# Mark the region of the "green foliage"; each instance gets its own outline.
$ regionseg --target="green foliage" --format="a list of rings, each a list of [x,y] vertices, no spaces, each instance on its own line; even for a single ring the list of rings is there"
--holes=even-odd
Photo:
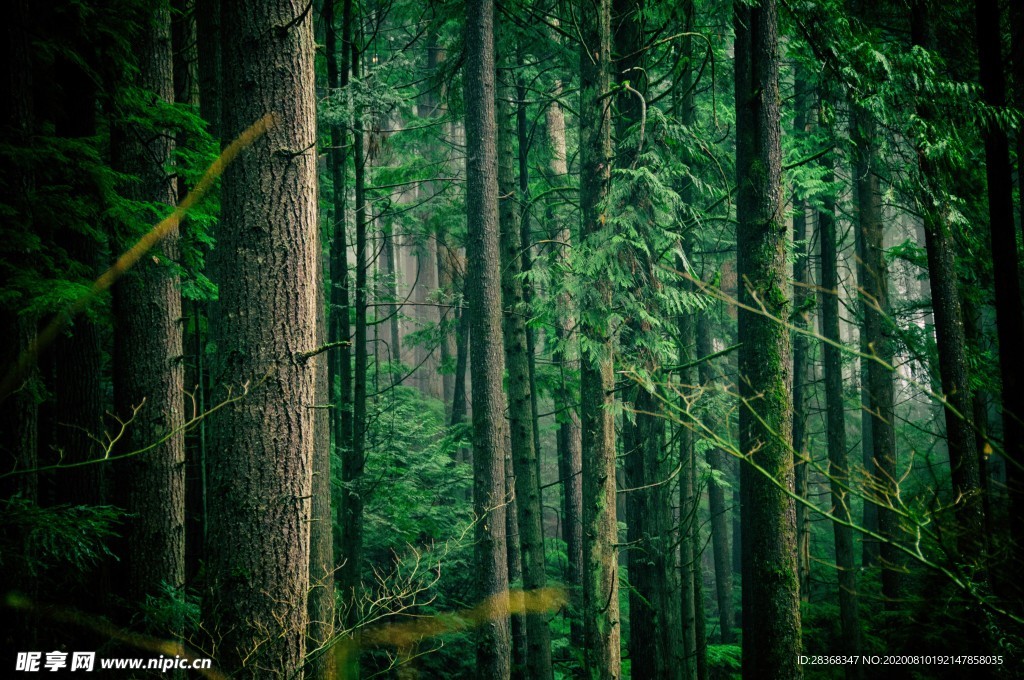
[[[0,502],[0,566],[7,572],[20,572],[32,577],[44,577],[72,582],[79,581],[102,563],[115,557],[109,547],[110,540],[118,535],[117,529],[122,520],[121,510],[110,506],[73,506],[63,505],[42,507],[18,495]]]

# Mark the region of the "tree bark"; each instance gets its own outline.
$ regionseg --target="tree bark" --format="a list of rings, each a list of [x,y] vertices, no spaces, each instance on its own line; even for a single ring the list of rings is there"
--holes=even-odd
[[[986,171],[988,188],[988,202],[995,295],[996,321],[999,350],[1004,455],[1007,459],[1007,483],[1011,505],[1010,514],[1012,534],[1017,546],[1018,558],[1024,551],[1024,475],[1020,467],[1024,462],[1024,354],[1020,350],[1024,345],[1024,326],[1020,285],[1019,261],[1012,195],[1012,176],[1007,135],[999,125],[993,122],[985,130]],[[1001,26],[999,4],[996,0],[976,0],[977,39],[981,81],[986,104],[1000,108],[1006,105],[1004,66],[1001,50]],[[1024,83],[1018,82],[1017,87],[1024,92]],[[1018,74],[1024,73],[1024,69],[1018,68]]]
[[[581,356],[582,483],[583,500],[583,600],[585,672],[593,680],[617,679],[620,674],[620,624],[619,617],[614,414],[613,331],[610,327],[607,310],[611,301],[611,282],[605,275],[592,282],[593,306],[581,310],[580,333],[585,342]],[[606,218],[603,204],[610,182],[611,145],[610,86],[611,54],[611,0],[591,0],[580,3],[581,38],[580,172],[581,176],[580,197],[582,244],[589,248],[598,248]]]
[[[794,481],[792,442],[792,406],[789,389],[790,344],[788,330],[777,319],[788,319],[789,306],[785,288],[785,253],[786,229],[781,217],[781,170],[779,68],[776,2],[764,0],[757,8],[734,3],[734,21],[736,37],[737,199],[737,238],[740,302],[750,308],[739,308],[740,449],[745,459],[741,464],[741,502],[743,557],[743,672],[745,677],[799,678],[803,674],[797,658],[801,650],[801,638],[794,502],[776,483],[792,492]]]
[[[923,151],[918,150],[918,162],[925,186],[925,195],[921,197],[939,364],[956,521],[955,544],[946,548],[959,553],[958,558],[967,572],[976,572],[984,568],[979,562],[984,525],[976,444],[974,437],[972,391],[969,383],[963,318],[957,282],[952,237],[949,224],[938,203],[931,198],[940,194],[944,179],[939,170]],[[914,44],[931,50],[934,46],[934,37],[928,12],[922,0],[913,4],[912,23],[912,40]],[[917,104],[917,114],[926,121],[935,117],[931,107],[922,99]]]
[[[581,451],[581,430],[579,412],[579,393],[572,388],[571,376],[578,374],[580,369],[574,303],[567,289],[570,284],[568,257],[573,240],[572,231],[567,225],[567,221],[548,210],[547,219],[558,224],[553,226],[559,245],[556,251],[556,261],[561,278],[558,309],[562,312],[556,322],[557,351],[553,359],[561,377],[553,394],[554,406],[558,414],[558,429],[556,442],[559,477],[562,481],[562,532],[567,554],[567,566],[564,578],[569,592],[567,612],[570,620],[570,641],[575,649],[583,649],[581,572],[583,563]],[[556,81],[553,87],[551,103],[546,112],[546,127],[550,152],[549,167],[553,181],[565,183],[568,173],[566,151],[565,117],[558,99],[562,90],[561,81]]]
[[[204,629],[209,631],[220,668],[238,678],[301,677],[306,644],[311,477],[314,448],[316,383],[322,353],[306,358],[322,335],[318,328],[321,272],[316,193],[315,110],[312,19],[303,3],[278,0],[246,2],[223,0],[223,133],[229,139],[268,113],[276,114],[275,125],[227,168],[222,179],[222,218],[211,268],[218,283],[221,312],[212,319],[210,335],[220,352],[215,384],[235,391],[248,384],[249,395],[216,413],[212,422],[208,582]]]
[[[127,545],[127,590],[132,602],[142,604],[148,595],[161,595],[163,586],[178,591],[184,586],[184,434],[181,430],[184,420],[180,282],[166,262],[177,259],[177,228],[161,242],[161,263],[147,257],[122,277],[114,291],[115,341],[114,387],[117,409],[123,419],[130,415],[133,407],[140,408],[125,435],[123,452],[140,450],[168,436],[157,448],[129,460],[122,468],[128,509],[135,519],[129,525]],[[175,181],[165,170],[174,149],[173,136],[132,124],[114,134],[114,166],[140,179],[128,189],[130,199],[173,207],[177,200]],[[146,16],[150,24],[138,35],[139,85],[152,96],[151,104],[173,101],[174,91],[170,3],[157,2]],[[123,250],[149,229],[152,214],[141,210],[135,222],[124,227],[119,245]],[[180,629],[161,632],[178,636]]]
[[[498,77],[497,107],[498,125],[498,192],[502,198],[499,204],[504,353],[507,372],[508,408],[520,548],[523,568],[523,586],[527,591],[546,587],[545,550],[542,523],[542,501],[539,474],[538,451],[535,447],[533,384],[526,324],[527,313],[521,276],[522,270],[520,222],[515,200],[516,195],[513,140],[515,133],[514,122],[508,102],[514,94],[507,62]],[[551,640],[545,611],[525,615],[527,642],[526,677],[544,680],[552,679]]]
[[[846,436],[839,309],[841,291],[838,270],[839,247],[835,216],[836,204],[830,188],[826,188],[826,193],[821,197],[822,209],[818,211],[818,227],[821,245],[821,262],[822,274],[820,296],[826,411],[826,437],[829,463],[828,470],[831,493],[831,512],[839,521],[833,522],[833,529],[838,579],[842,654],[853,656],[860,654],[860,630],[853,532],[850,526],[852,499],[848,492],[851,478],[846,446]],[[823,182],[828,186],[834,182],[833,160],[827,156],[821,162],[825,172]],[[844,664],[847,680],[861,677],[860,664]]]
[[[473,440],[475,535],[476,595],[487,611],[487,619],[478,627],[476,653],[478,676],[503,680],[510,675],[510,655],[507,557],[505,543],[505,483],[504,464],[506,448],[505,401],[503,390],[504,359],[502,351],[498,195],[495,101],[494,0],[468,0],[466,8],[465,37],[466,63],[464,77],[466,114],[467,182],[467,288],[470,292],[469,307],[471,329]]]

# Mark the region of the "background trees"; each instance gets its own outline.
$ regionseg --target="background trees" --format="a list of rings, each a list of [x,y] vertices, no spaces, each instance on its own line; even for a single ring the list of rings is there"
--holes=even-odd
[[[785,677],[838,672],[798,665],[800,654],[962,653],[1012,656],[1020,646],[1018,397],[1014,395],[1014,327],[1020,325],[1016,167],[1022,96],[1010,10],[994,2],[871,3],[573,2],[564,3],[264,2],[118,0],[15,8],[5,68],[0,198],[4,320],[0,553],[13,609],[4,648],[46,650],[71,643],[124,657],[146,631],[239,677],[608,677]],[[101,271],[178,204],[191,204],[218,149],[228,149],[219,187],[93,286]],[[921,677],[945,677],[947,668],[920,666]]]

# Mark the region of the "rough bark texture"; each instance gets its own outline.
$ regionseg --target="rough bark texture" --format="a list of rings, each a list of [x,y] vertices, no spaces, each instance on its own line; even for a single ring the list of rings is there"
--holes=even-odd
[[[127,591],[133,602],[140,603],[166,586],[177,590],[184,586],[184,434],[181,429],[184,420],[181,309],[178,279],[166,262],[177,257],[177,229],[162,241],[159,258],[145,258],[122,277],[114,291],[115,338],[114,391],[120,417],[130,417],[132,406],[140,408],[126,433],[123,452],[140,450],[168,436],[158,447],[128,461],[122,469],[128,511],[134,515],[127,534]],[[117,167],[139,178],[127,191],[131,199],[173,207],[178,199],[174,180],[166,171],[174,145],[173,137],[161,131],[130,125],[116,134],[113,153]],[[170,3],[160,2],[151,7],[150,24],[138,37],[139,84],[157,101],[173,102],[173,78]],[[125,248],[149,228],[153,214],[141,210],[135,223],[125,226],[119,246]]]
[[[733,585],[728,527],[729,517],[724,484],[713,476],[708,485],[708,493],[719,622],[721,643],[727,644],[733,641],[734,614]],[[696,333],[696,354],[698,358],[706,357],[713,353],[711,322],[706,313],[698,317]],[[722,476],[728,476],[726,453],[717,447],[707,452],[707,457],[710,468]],[[699,378],[702,389],[713,392],[715,379],[714,366],[710,361],[703,361],[699,366]],[[713,432],[721,432],[721,424],[716,419],[706,423]],[[713,404],[711,410],[717,408]]]
[[[533,383],[530,370],[523,283],[520,275],[522,270],[520,220],[514,197],[516,193],[514,167],[513,120],[508,102],[514,92],[504,70],[498,81],[498,149],[499,157],[498,180],[500,222],[501,274],[504,350],[507,369],[508,413],[520,547],[523,570],[523,586],[527,591],[546,587],[545,547],[542,526],[542,501],[533,423]],[[553,677],[550,647],[551,641],[546,612],[536,612],[525,616],[527,640],[526,661],[526,677],[547,680]]]
[[[1019,262],[1012,196],[1012,179],[1007,134],[1001,127],[992,123],[985,132],[986,167],[997,330],[999,347],[1004,455],[1011,461],[1006,467],[1011,506],[1011,529],[1020,555],[1024,550],[1024,475],[1019,467],[1024,461],[1024,370],[1024,327],[1019,272]],[[995,0],[976,0],[978,50],[981,82],[987,105],[1001,108],[1006,105],[1005,79],[1000,36],[1002,36],[999,3]],[[1018,89],[1024,92],[1024,83],[1017,82]],[[1018,63],[1018,74],[1024,71]],[[1019,138],[1024,140],[1024,135],[1018,131]]]
[[[473,430],[474,510],[478,518],[475,529],[476,596],[487,612],[487,619],[478,627],[476,652],[478,677],[499,680],[510,677],[510,654],[507,557],[505,545],[505,502],[504,465],[507,437],[504,412],[502,337],[495,99],[494,0],[468,0],[466,9],[465,36],[466,62],[464,80],[465,90],[467,158],[467,288],[471,293],[469,301]]]
[[[211,268],[218,284],[222,313],[211,318],[211,337],[218,349],[218,369],[213,375],[214,387],[238,390],[248,384],[249,395],[214,415],[210,459],[209,587],[204,599],[204,626],[219,667],[239,678],[300,678],[306,644],[311,478],[314,449],[316,382],[323,353],[307,358],[319,339],[321,260],[316,199],[315,111],[312,20],[303,3],[278,0],[254,2],[224,1],[223,7],[223,133],[229,139],[268,113],[276,114],[276,124],[228,167],[223,177],[221,223]]]
[[[835,215],[835,199],[827,193],[822,199],[822,208],[818,213],[818,224],[821,246],[821,263],[822,275],[820,291],[821,317],[826,409],[826,435],[829,465],[828,470],[831,493],[831,512],[839,521],[833,523],[836,565],[838,570],[839,604],[843,655],[857,655],[860,651],[860,630],[857,588],[857,574],[854,562],[853,529],[848,525],[851,520],[850,471],[847,455],[839,308],[841,292],[838,270],[839,247]],[[825,170],[823,182],[834,183],[832,159],[826,158],[822,163]],[[847,664],[845,670],[848,680],[861,677],[860,664]]]
[[[940,196],[944,178],[924,152],[919,150],[918,161],[927,192],[921,198],[936,335],[948,450],[950,462],[955,514],[958,526],[955,532],[955,544],[947,547],[959,551],[968,572],[981,568],[976,561],[980,555],[984,528],[976,441],[974,437],[972,391],[969,383],[964,325],[958,287],[952,234],[941,202],[934,197]],[[920,0],[913,6],[912,39],[914,44],[929,49],[935,48],[930,15]],[[925,101],[919,100],[917,113],[925,121],[936,115]]]
[[[794,501],[766,475],[792,492],[794,477],[791,448],[792,408],[789,387],[790,344],[788,331],[777,319],[787,320],[789,310],[785,265],[786,228],[782,218],[777,14],[774,0],[764,0],[757,8],[735,3],[737,156],[737,240],[740,301],[751,309],[739,309],[740,448],[745,460],[741,465],[741,501],[743,556],[743,609],[744,613],[743,668],[744,677],[801,678],[802,670],[797,658],[801,651],[801,640]]]
[[[611,296],[611,282],[603,277],[592,282],[595,297],[592,308],[581,310],[580,331],[586,342],[581,358],[582,479],[583,491],[583,601],[585,672],[592,680],[620,678],[620,645],[615,462],[613,338],[607,317]],[[581,37],[580,172],[581,176],[580,199],[582,239],[589,247],[600,247],[594,242],[603,229],[605,219],[603,202],[610,182],[611,142],[610,98],[606,96],[610,88],[611,0],[583,0],[580,5]]]

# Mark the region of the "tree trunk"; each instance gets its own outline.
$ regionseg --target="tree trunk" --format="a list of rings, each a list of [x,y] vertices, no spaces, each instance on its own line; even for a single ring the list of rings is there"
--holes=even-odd
[[[808,465],[806,388],[809,359],[808,354],[809,339],[804,332],[809,328],[813,305],[809,287],[808,266],[809,255],[806,206],[803,199],[793,194],[793,220],[795,256],[793,267],[793,307],[796,312],[794,323],[797,329],[793,334],[793,426],[794,482],[795,492],[805,500],[808,496]],[[802,601],[808,601],[810,578],[810,525],[807,508],[802,503],[796,503],[797,553],[800,597]],[[794,132],[798,136],[807,134],[807,113],[810,107],[807,93],[808,87],[799,69],[795,76],[795,89]]]
[[[839,521],[833,522],[836,564],[838,572],[839,604],[843,655],[857,656],[860,652],[860,630],[857,588],[857,575],[854,559],[853,531],[850,526],[852,498],[847,494],[851,481],[846,445],[846,430],[843,394],[842,349],[840,330],[839,305],[841,293],[838,269],[839,259],[835,212],[835,200],[831,193],[826,193],[821,197],[822,209],[818,211],[818,226],[821,245],[821,263],[822,275],[820,291],[821,317],[826,409],[826,433],[829,463],[828,470],[831,492],[831,512]],[[823,182],[828,186],[834,182],[833,160],[826,156],[821,163],[825,171]],[[846,680],[853,680],[861,676],[859,664],[845,664]]]
[[[335,457],[340,461],[352,460],[353,432],[351,345],[351,336],[347,222],[346,217],[347,171],[346,135],[344,125],[330,125],[329,165],[332,185],[332,221],[330,253],[330,290],[329,339],[331,343],[344,343],[329,353],[329,382],[332,392],[332,425]],[[328,86],[334,96],[344,96],[347,92],[351,53],[352,1],[344,0],[340,46],[333,2],[325,2],[326,44]],[[341,486],[336,495],[337,531],[335,550],[337,560],[344,564],[351,558],[348,554],[350,531],[349,527],[350,489]],[[339,574],[341,602],[351,605],[356,593],[345,589],[351,579]],[[358,662],[344,672],[351,674],[358,673]]]
[[[212,319],[210,335],[219,350],[220,366],[214,384],[236,391],[248,384],[250,394],[214,415],[210,457],[209,579],[204,625],[216,646],[218,667],[238,678],[301,677],[306,643],[311,478],[314,449],[316,382],[321,354],[310,356],[323,332],[318,328],[321,272],[316,198],[315,111],[312,19],[300,3],[277,0],[246,2],[223,0],[223,133],[229,139],[269,112],[278,117],[269,132],[227,167],[222,180],[222,219],[211,267],[218,283],[221,312]]]
[[[533,423],[533,383],[530,369],[524,294],[521,275],[522,270],[520,222],[516,202],[513,138],[515,131],[508,101],[514,93],[506,64],[499,74],[497,99],[498,133],[498,177],[501,258],[501,282],[503,306],[503,330],[505,361],[508,371],[508,407],[519,536],[523,570],[523,586],[527,591],[546,587],[545,549],[542,526],[542,501]],[[528,647],[526,651],[526,676],[532,679],[547,680],[553,677],[550,648],[551,640],[545,611],[525,615]]]
[[[870,436],[869,451],[862,450],[862,455],[872,454],[870,461],[865,461],[865,469],[875,476],[885,498],[877,505],[865,499],[864,508],[877,508],[874,512],[864,509],[866,529],[877,523],[880,535],[885,538],[881,546],[865,541],[865,564],[872,563],[876,554],[883,565],[882,591],[891,603],[899,596],[903,556],[893,543],[899,536],[899,521],[896,515],[885,507],[889,500],[895,499],[896,461],[896,433],[894,427],[892,362],[894,349],[887,330],[890,323],[889,294],[889,272],[883,242],[882,200],[876,168],[877,156],[874,127],[869,115],[854,102],[850,134],[856,142],[854,173],[856,196],[857,237],[860,242],[860,265],[857,270],[860,304],[864,315],[860,341],[861,352],[872,358],[861,358],[861,377],[867,377],[866,390],[861,389],[861,401],[871,416],[865,429],[862,422],[862,436]]]
[[[556,322],[556,334],[559,350],[553,357],[561,378],[553,393],[554,405],[558,415],[557,450],[558,472],[562,487],[562,532],[567,554],[567,567],[564,579],[569,592],[567,612],[570,620],[570,639],[573,649],[583,650],[581,571],[583,562],[581,452],[581,430],[579,412],[579,394],[571,388],[570,376],[579,373],[578,344],[575,337],[576,327],[575,310],[571,295],[565,290],[570,285],[568,259],[573,240],[572,232],[564,220],[549,210],[546,217],[550,221],[557,221],[556,232],[557,247],[556,261],[560,266],[561,280],[558,309],[562,312]],[[558,99],[562,90],[561,82],[556,81],[552,94],[552,101],[546,112],[546,125],[550,152],[549,169],[554,181],[565,183],[568,174],[566,152],[565,117]]]
[[[946,548],[958,552],[964,568],[969,571],[983,569],[977,560],[981,557],[981,543],[984,533],[977,452],[972,419],[972,391],[969,383],[963,320],[956,275],[952,236],[946,217],[931,196],[941,195],[944,178],[924,152],[919,150],[918,161],[928,195],[921,197],[940,372],[956,521],[955,544]],[[927,10],[920,0],[914,3],[912,19],[912,42],[929,50],[934,47],[934,39]],[[922,98],[917,105],[917,114],[925,121],[932,119],[935,114]]]
[[[179,279],[167,263],[146,257],[120,279],[114,293],[116,359],[113,378],[117,409],[122,419],[131,415],[133,406],[139,409],[125,436],[123,452],[140,450],[168,437],[159,447],[131,459],[122,467],[128,510],[134,517],[128,529],[127,556],[128,595],[134,603],[143,604],[148,595],[159,595],[163,586],[179,591],[184,585],[184,434],[181,430],[184,421],[181,310]],[[140,178],[128,191],[130,199],[173,207],[178,197],[174,180],[164,169],[170,163],[174,145],[172,136],[129,126],[115,133],[113,154],[115,167]],[[139,35],[139,85],[154,97],[151,104],[174,101],[170,3],[156,2],[147,18],[153,23]],[[151,213],[140,211],[137,221],[124,227],[120,248],[125,249],[150,228]],[[162,260],[177,260],[177,228],[161,242]],[[180,627],[161,633],[179,635]]]
[[[464,76],[466,116],[467,180],[467,288],[470,292],[469,307],[471,330],[474,494],[475,532],[476,595],[488,615],[477,632],[477,673],[480,678],[507,679],[510,673],[510,653],[507,557],[505,543],[505,500],[504,467],[507,433],[504,416],[505,400],[502,388],[504,361],[502,350],[500,267],[495,99],[494,0],[468,0],[466,9],[465,36],[466,63]]]
[[[739,308],[740,449],[745,458],[741,465],[741,503],[743,554],[743,672],[745,677],[799,678],[803,674],[798,659],[801,643],[794,501],[775,482],[792,492],[794,483],[793,459],[791,450],[792,406],[788,385],[790,352],[789,333],[782,324],[761,314],[760,309],[781,320],[789,317],[785,256],[786,230],[781,217],[781,167],[777,16],[774,0],[764,0],[757,8],[734,3],[736,41],[737,195],[737,238],[740,302],[752,309]]]
[[[1018,558],[1024,551],[1024,474],[1019,466],[1024,463],[1024,354],[1020,350],[1024,345],[1024,321],[1020,287],[1019,262],[1012,196],[1012,177],[1006,132],[997,124],[991,123],[985,131],[986,167],[997,330],[999,347],[1004,456],[1009,460],[1006,468],[1011,507],[1010,513],[1012,534],[1017,546]],[[976,0],[977,36],[981,83],[988,106],[1001,108],[1006,105],[1005,80],[1001,44],[1002,35],[999,4],[996,0]],[[1017,88],[1024,93],[1024,82],[1017,82]],[[1018,64],[1018,74],[1024,73]]]
[[[585,672],[593,680],[618,678],[620,674],[620,637],[617,542],[614,404],[613,336],[607,314],[611,299],[611,282],[605,275],[590,283],[594,291],[593,306],[581,310],[580,331],[588,347],[581,355],[581,388],[583,519],[583,601]],[[611,146],[610,85],[611,57],[611,0],[598,0],[580,5],[581,37],[580,174],[581,237],[585,248],[599,248],[605,220],[603,203],[610,183]]]
[[[708,492],[717,597],[721,643],[728,644],[733,641],[734,614],[732,569],[728,529],[729,518],[724,485],[713,476],[708,485]],[[713,354],[711,322],[707,314],[701,314],[697,320],[696,353],[698,359]],[[729,476],[726,455],[720,448],[716,447],[708,451],[708,463],[712,470],[722,476]],[[699,377],[702,390],[713,392],[715,377],[712,362],[702,361],[699,367]],[[713,432],[721,432],[721,423],[715,419],[706,423]]]

